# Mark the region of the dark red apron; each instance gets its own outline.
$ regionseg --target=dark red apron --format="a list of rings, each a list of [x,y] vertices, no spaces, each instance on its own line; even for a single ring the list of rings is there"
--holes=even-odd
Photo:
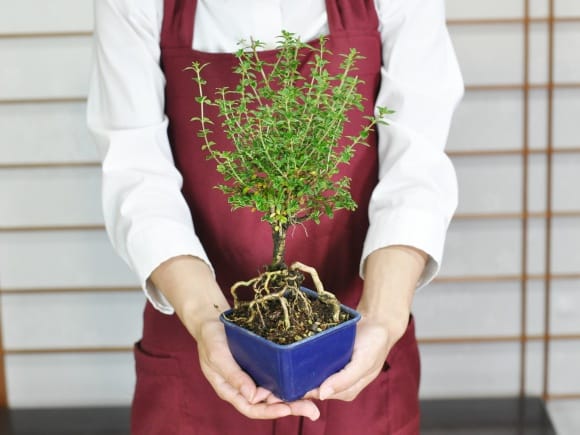
[[[352,434],[361,430],[369,434],[418,434],[419,416],[418,402],[419,356],[412,322],[404,336],[389,355],[383,373],[352,402],[330,401],[319,403],[321,418],[315,422],[293,416],[269,422],[252,420],[241,415],[230,404],[219,399],[201,372],[195,344],[176,316],[162,315],[148,303],[145,310],[143,339],[135,348],[137,383],[133,406],[132,430],[134,434],[267,435],[295,435]],[[263,265],[270,263],[273,249],[270,227],[249,210],[232,211],[225,196],[213,186],[222,182],[213,161],[208,161],[195,132],[198,126],[189,121],[200,113],[195,101],[196,91],[191,73],[183,70],[194,61],[210,64],[204,71],[208,94],[224,86],[235,87],[237,78],[231,71],[237,61],[232,54],[198,52],[191,49],[196,0],[165,0],[161,40],[161,60],[166,79],[166,112],[169,118],[169,136],[176,165],[184,177],[183,194],[190,207],[197,233],[215,269],[218,282],[225,292],[235,281],[255,276]],[[364,239],[368,226],[367,210],[371,193],[377,182],[377,159],[376,136],[371,136],[370,147],[359,147],[352,162],[342,168],[342,174],[352,178],[351,192],[359,207],[355,212],[339,211],[332,220],[324,217],[319,225],[310,223],[289,231],[286,258],[288,263],[298,260],[317,268],[326,288],[334,292],[344,304],[356,307],[363,289],[358,270]],[[366,114],[371,116],[380,82],[381,46],[374,0],[326,0],[330,34],[327,46],[333,53],[345,53],[354,47],[366,58],[358,63],[358,74],[366,83],[358,89],[366,99],[364,113],[352,111],[344,135],[356,135]],[[219,144],[227,143],[225,135],[217,128],[212,140]],[[341,59],[337,55],[328,66],[336,70]],[[261,53],[262,57],[272,59],[276,55],[274,50]],[[205,116],[218,117],[211,107]]]

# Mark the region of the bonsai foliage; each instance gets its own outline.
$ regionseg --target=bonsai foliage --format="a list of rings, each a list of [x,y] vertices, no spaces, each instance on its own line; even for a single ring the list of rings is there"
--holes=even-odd
[[[234,53],[239,61],[234,71],[240,77],[236,89],[220,88],[212,98],[204,94],[203,65],[195,62],[187,69],[193,71],[200,95],[195,101],[202,107],[200,116],[192,119],[200,124],[198,136],[204,139],[204,148],[217,165],[217,171],[223,175],[224,183],[216,187],[226,194],[233,209],[248,208],[258,213],[271,227],[274,247],[272,261],[265,273],[258,278],[234,285],[232,291],[237,305],[235,290],[241,285],[252,286],[257,295],[250,308],[252,317],[262,316],[261,308],[270,301],[279,300],[284,312],[283,327],[290,328],[290,305],[280,299],[291,289],[298,289],[302,276],[296,271],[315,272],[310,268],[299,263],[287,268],[284,259],[286,236],[289,227],[308,221],[318,222],[325,215],[331,218],[337,210],[353,210],[357,207],[349,192],[350,178],[339,175],[340,166],[350,162],[358,145],[364,145],[375,124],[384,122],[380,117],[393,112],[380,107],[378,117],[366,117],[358,135],[342,138],[350,110],[363,110],[363,96],[356,90],[362,82],[356,75],[356,62],[363,59],[355,49],[342,55],[338,74],[331,74],[326,67],[332,54],[327,48],[325,37],[315,47],[302,42],[293,34],[284,31],[280,37],[275,59],[269,62],[259,55],[263,43],[253,40]],[[211,140],[213,128],[222,128],[233,145],[227,148]],[[218,126],[204,114],[207,105],[217,106],[222,124]],[[300,70],[301,58],[308,54],[311,58],[304,73]],[[318,278],[314,275],[314,281],[319,293],[329,300]],[[307,308],[308,300],[303,296],[297,296],[297,304]],[[335,300],[334,318],[338,321],[338,304]]]

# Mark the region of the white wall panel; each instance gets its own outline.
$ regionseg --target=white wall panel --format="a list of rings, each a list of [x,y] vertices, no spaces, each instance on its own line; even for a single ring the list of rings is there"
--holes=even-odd
[[[483,150],[514,149],[522,146],[522,126],[523,118],[522,93],[518,91],[503,92],[495,91],[491,92],[467,92],[454,117],[447,146],[447,150]]]
[[[549,5],[548,0],[530,0],[530,15],[533,17],[547,17],[549,13]],[[522,7],[523,10],[523,4]],[[576,0],[571,0],[574,1]]]
[[[523,8],[523,0],[512,0],[508,1],[502,0],[489,0],[484,2],[476,0],[446,0],[447,17],[451,19],[460,19],[499,18],[518,18],[522,16]]]
[[[580,376],[578,372],[580,367],[580,346],[577,339],[572,341],[561,340],[556,341],[552,341],[550,345],[550,391],[555,394],[570,394],[580,392]]]
[[[580,180],[580,154],[572,154],[568,155],[563,154],[554,156],[553,161],[553,207],[557,210],[580,210],[580,196],[579,192]]]
[[[129,405],[132,395],[135,379],[131,353],[114,353],[114,354],[46,355],[9,355],[6,360],[7,386],[10,393],[10,405],[14,407],[54,407],[65,406],[76,407],[80,406]]]
[[[523,76],[522,60],[523,56],[523,39],[522,24],[502,24],[491,27],[481,26],[454,26],[450,28],[453,41],[466,83],[471,84],[487,84],[520,83]]]
[[[543,334],[544,328],[544,317],[545,313],[544,306],[545,285],[543,280],[529,280],[527,287],[527,333],[530,335],[539,335]]]
[[[498,219],[493,221],[471,220],[455,220],[450,226],[445,250],[446,256],[442,266],[441,274],[445,276],[488,275],[492,276],[506,274],[511,275],[521,273],[521,221],[514,219]],[[554,218],[552,226],[552,273],[577,273],[580,265],[580,254],[576,248],[580,243],[580,231],[577,220],[572,218]],[[529,238],[528,273],[536,274],[544,272],[545,240],[545,223],[543,219],[535,218],[529,220]]]
[[[418,337],[423,338],[490,336],[502,336],[519,335],[521,331],[520,305],[521,301],[521,283],[513,281],[505,282],[464,283],[434,283],[416,295],[413,308],[416,320]],[[577,334],[580,329],[580,280],[553,280],[551,284],[551,332],[555,334]],[[543,334],[544,320],[544,293],[545,289],[543,280],[530,280],[527,286],[527,334],[537,336]]]
[[[580,16],[580,3],[576,0],[555,0],[555,12],[557,16],[567,16],[576,17]]]
[[[548,80],[548,70],[546,66],[549,60],[548,53],[549,40],[548,35],[548,27],[547,23],[530,23],[529,45],[529,51],[530,55],[529,60],[529,79],[531,83],[546,83]],[[523,57],[520,57],[522,64],[523,62]],[[521,80],[523,81],[523,76]]]
[[[576,273],[580,272],[580,251],[577,249],[580,245],[580,227],[578,218],[553,219],[553,226],[552,230],[553,240],[551,260],[551,266],[554,273]]]
[[[521,148],[523,144],[522,128],[523,118],[523,93],[519,91],[501,91],[481,92],[467,92],[455,115],[451,129],[447,146],[447,150],[488,150]],[[560,148],[580,147],[580,127],[575,116],[580,110],[580,91],[576,89],[555,89],[554,94],[554,135],[553,146]],[[547,112],[547,92],[543,90],[530,90],[529,123],[529,146],[534,149],[546,148],[547,134],[546,126]],[[545,66],[541,65],[532,70],[532,78],[537,83],[545,83]],[[538,71],[534,78],[533,71]],[[580,59],[575,65],[580,65]]]
[[[450,27],[451,36],[461,65],[465,80],[467,84],[491,84],[522,83],[524,78],[524,49],[523,24],[496,24],[491,26],[480,25],[476,26],[457,25]],[[556,28],[556,56],[569,61],[556,64],[556,80],[578,80],[578,74],[574,67],[573,60],[578,58],[578,47],[580,43],[580,31],[575,23],[559,23]],[[546,83],[548,79],[548,72],[546,65],[549,59],[548,54],[548,25],[544,23],[531,23],[530,28],[530,37],[529,80],[533,83]]]
[[[577,66],[580,65],[580,25],[576,22],[572,23],[557,23],[555,29],[555,58],[559,60],[554,67],[555,80],[563,82],[576,82],[580,81],[580,68]]]
[[[511,396],[518,390],[519,361],[519,345],[515,343],[494,343],[492,344],[475,344],[423,345],[421,349],[422,363],[421,396],[425,398],[454,397]]]
[[[548,93],[546,89],[536,89],[529,92],[529,112],[528,135],[528,146],[532,149],[546,149],[547,141],[547,131],[548,97]]]
[[[577,435],[580,427],[580,400],[556,400],[548,403],[547,407],[551,418],[553,420],[556,432],[559,435]]]
[[[465,283],[433,283],[427,288],[416,295],[413,308],[416,319],[417,333],[420,338],[432,338],[458,336],[464,337],[479,336],[496,336],[517,335],[521,333],[520,315],[521,293],[521,284],[516,281],[501,282]],[[555,334],[577,334],[580,329],[580,280],[560,280],[551,281],[551,331]],[[527,290],[527,333],[536,336],[543,333],[544,321],[544,294],[545,288],[543,280],[529,280]]]
[[[13,349],[40,348],[58,348],[106,346],[130,346],[141,336],[142,314],[145,298],[142,292],[132,292],[81,294],[58,294],[40,295],[36,294],[8,295],[2,298],[2,316],[4,324],[4,347]]]
[[[462,156],[453,158],[459,182],[459,198],[458,213],[520,212],[522,208],[522,177],[523,157],[517,155],[483,156]],[[580,155],[574,154],[558,154],[553,157],[553,169],[552,206],[554,210],[561,211],[580,210],[580,197],[577,193],[580,182]],[[546,210],[546,159],[544,155],[530,155],[528,165],[528,180],[529,185],[528,198],[528,209],[532,212],[540,212]]]
[[[552,218],[552,231],[551,272],[557,274],[578,273],[580,262],[580,255],[577,251],[576,247],[580,241],[580,229],[578,226],[578,218]],[[546,225],[544,219],[530,219],[529,224],[529,239],[528,267],[530,273],[544,273],[545,267],[545,248],[546,236],[545,231]]]
[[[15,169],[0,171],[0,222],[2,226],[73,224],[91,224],[103,222],[100,194],[101,182],[100,167],[90,168],[29,169]]]
[[[54,232],[10,233],[0,233],[0,264],[2,268],[2,286],[6,288],[94,286],[130,286],[139,284],[133,274],[114,251],[104,231],[52,231]]]
[[[580,280],[557,280],[552,282],[551,303],[551,328],[553,333],[558,334],[577,334],[580,330]],[[580,343],[577,342],[574,344],[580,348]]]
[[[523,92],[516,90],[507,91],[467,92],[461,104],[457,110],[451,128],[447,145],[447,151],[468,150],[492,150],[519,149],[523,147]],[[578,146],[573,144],[573,134],[577,134],[578,125],[569,114],[579,109],[576,95],[580,92],[567,90],[563,92],[555,92],[555,129],[554,146],[562,147]],[[547,92],[543,90],[532,90],[529,95],[529,128],[528,133],[529,147],[533,149],[546,149],[547,133]]]
[[[554,146],[565,148],[576,148],[580,147],[580,124],[578,121],[578,115],[580,112],[580,89],[568,89],[564,90],[555,90],[554,95]],[[580,69],[580,59],[577,63],[577,68]]]
[[[545,220],[540,218],[535,219],[530,219],[528,230],[528,261],[527,263],[528,273],[535,274],[541,274],[545,273],[546,237],[546,233],[545,231],[546,227]]]
[[[520,221],[508,219],[504,220],[483,221],[479,220],[457,220],[452,223],[449,229],[445,251],[445,260],[442,265],[441,275],[450,276],[483,275],[514,274],[519,272],[520,267],[521,235]]]
[[[414,301],[414,312],[416,319],[418,337],[424,338],[451,337],[458,336],[468,337],[477,336],[497,336],[516,335],[520,333],[520,282],[487,282],[485,283],[434,283],[417,294]]]
[[[547,203],[546,198],[547,180],[546,161],[547,163],[546,155],[540,155],[530,155],[529,158],[528,175],[529,197],[528,207],[531,212],[540,212],[546,210]]]
[[[74,97],[86,95],[88,83],[91,58],[91,37],[59,37],[50,38],[0,39],[0,56],[3,60],[0,64],[0,83],[7,83],[11,85],[0,87],[0,99],[36,98],[43,97]]]
[[[456,397],[491,396],[513,395],[517,391],[520,369],[520,343],[492,343],[472,345],[455,344],[443,345],[421,345],[422,365],[422,382],[421,393],[422,397],[445,397],[444,391]],[[550,369],[551,391],[556,394],[576,393],[580,388],[580,377],[576,375],[580,362],[580,347],[576,341],[553,341],[550,346]],[[543,365],[543,345],[541,341],[528,342],[527,350],[526,385],[530,394],[540,394]]]
[[[448,19],[476,19],[485,18],[489,19],[508,18],[522,18],[524,15],[524,0],[489,0],[484,2],[477,0],[447,0],[446,2]],[[580,3],[576,0],[555,0],[555,15],[559,17],[567,17],[580,16]],[[546,17],[549,11],[548,4],[548,0],[530,0],[530,15],[533,17]]]
[[[522,159],[518,156],[497,156],[479,157],[458,157],[452,159],[457,172],[459,187],[459,198],[458,213],[520,212],[522,203],[521,197],[522,187]]]
[[[543,352],[544,347],[542,340],[536,340],[532,341],[529,341],[526,346],[525,365],[525,385],[526,391],[529,396],[541,396],[543,387],[543,369],[544,365]],[[517,376],[520,377],[520,371],[518,367]],[[518,357],[518,364],[520,363],[519,356]],[[518,345],[518,351],[520,348],[518,343]]]
[[[21,104],[0,105],[0,163],[88,161],[95,161],[97,157],[96,147],[86,127],[85,114],[85,103],[47,103],[42,105]]]
[[[93,17],[92,0],[19,0],[15,1],[3,0],[0,3],[0,33],[52,32],[73,31],[86,31],[93,28]]]

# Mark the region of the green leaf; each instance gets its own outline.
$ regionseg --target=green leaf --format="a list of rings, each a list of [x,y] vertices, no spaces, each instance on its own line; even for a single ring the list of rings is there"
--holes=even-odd
[[[322,214],[333,217],[336,211],[342,209],[353,210],[356,206],[350,194],[350,179],[339,176],[342,165],[349,164],[359,145],[365,145],[375,124],[387,124],[383,117],[393,113],[390,109],[379,107],[377,117],[365,117],[354,135],[344,136],[344,129],[353,111],[363,110],[364,97],[357,90],[363,81],[356,76],[358,64],[363,58],[354,48],[345,53],[332,54],[326,47],[326,39],[322,38],[317,45],[308,45],[300,41],[296,35],[284,30],[278,39],[278,47],[275,60],[271,61],[261,56],[259,52],[264,43],[252,39],[242,42],[235,55],[238,61],[233,71],[238,77],[238,83],[232,89],[224,88],[218,89],[213,100],[202,94],[194,100],[196,105],[215,107],[219,114],[219,123],[228,141],[218,143],[212,142],[213,131],[207,128],[214,123],[205,116],[192,117],[191,121],[201,124],[201,129],[195,133],[205,141],[202,147],[208,158],[216,162],[216,168],[226,183],[219,186],[233,208],[248,208],[261,214],[261,219],[275,225],[290,225],[309,219],[319,224]],[[202,70],[206,65],[194,64],[188,68],[198,74],[194,79],[203,92],[206,85]],[[332,73],[326,69],[332,58],[340,59],[341,67]],[[308,78],[298,68],[304,56],[310,56],[307,61]]]

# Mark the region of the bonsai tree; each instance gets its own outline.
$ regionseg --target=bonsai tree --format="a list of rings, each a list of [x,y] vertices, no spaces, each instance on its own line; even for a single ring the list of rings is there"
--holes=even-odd
[[[307,337],[342,321],[339,302],[333,294],[325,290],[315,270],[311,267],[298,262],[288,266],[285,261],[285,250],[288,228],[309,221],[319,222],[323,214],[331,219],[338,210],[353,210],[357,207],[349,192],[350,178],[339,175],[340,166],[349,163],[357,146],[364,145],[375,123],[384,123],[382,116],[393,112],[381,107],[377,117],[366,117],[358,135],[343,139],[343,128],[352,109],[362,110],[363,96],[356,90],[361,81],[356,75],[356,63],[362,58],[354,48],[343,55],[338,74],[330,74],[326,67],[332,54],[326,46],[326,38],[321,38],[317,47],[302,43],[293,33],[283,32],[279,39],[277,55],[274,62],[267,62],[259,57],[259,50],[264,44],[254,40],[244,44],[235,54],[239,62],[234,71],[240,78],[236,89],[220,88],[212,98],[204,94],[203,65],[195,62],[187,69],[193,71],[200,95],[196,100],[201,106],[201,116],[191,119],[200,125],[198,136],[203,139],[208,158],[216,162],[218,172],[223,175],[224,183],[217,186],[226,196],[233,209],[248,208],[255,212],[271,227],[273,244],[272,261],[259,276],[234,284],[231,289],[234,300],[234,312],[229,319],[278,343],[287,343]],[[222,127],[233,146],[226,147],[211,140],[213,121],[206,117],[203,108],[208,105],[218,106]],[[299,289],[305,273],[310,274],[319,298],[314,302]],[[241,286],[252,287],[255,298],[250,301],[240,301],[236,292]],[[300,57],[310,53],[312,59],[308,64],[309,74],[307,78],[299,71]],[[323,318],[313,318],[315,309],[322,312]],[[278,315],[270,313],[277,308]]]

